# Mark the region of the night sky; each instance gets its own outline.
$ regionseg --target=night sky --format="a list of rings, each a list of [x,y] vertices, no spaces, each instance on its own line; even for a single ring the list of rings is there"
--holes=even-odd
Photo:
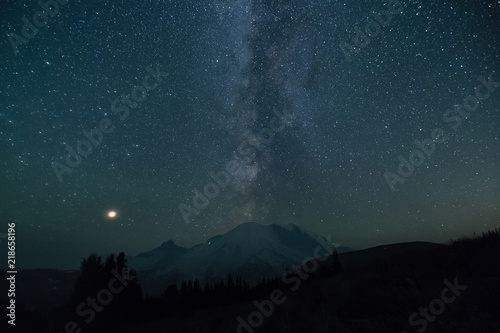
[[[353,248],[416,240],[440,242],[500,226],[500,83],[500,1],[304,1],[217,0],[213,1],[63,1],[47,15],[35,15],[41,8],[37,1],[7,1],[1,4],[0,79],[0,219],[6,234],[8,221],[16,222],[18,267],[77,267],[81,258],[94,251],[100,254],[123,251],[128,255],[150,250],[171,238],[178,245],[191,246],[246,222],[295,224]],[[417,140],[425,145],[419,150]]]

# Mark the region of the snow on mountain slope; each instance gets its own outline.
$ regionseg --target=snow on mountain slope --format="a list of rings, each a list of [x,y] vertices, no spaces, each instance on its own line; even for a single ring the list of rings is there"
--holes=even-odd
[[[166,242],[161,246],[149,252],[130,258],[129,266],[139,271],[145,271],[157,277],[162,276],[169,276],[186,279],[198,278],[202,282],[213,281],[225,278],[229,272],[237,272],[244,275],[249,280],[262,278],[262,271],[267,272],[269,276],[281,274],[287,266],[302,264],[304,260],[312,258],[318,245],[322,246],[317,254],[324,256],[332,252],[335,247],[325,239],[318,235],[291,224],[283,226],[273,224],[268,226],[249,222],[238,226],[223,235],[212,237],[204,244],[196,245],[188,249],[177,246],[171,241]]]
[[[157,269],[160,267],[165,268],[169,267],[171,264],[175,262],[183,255],[189,250],[185,248],[175,245],[173,241],[169,240],[170,241],[165,242],[159,247],[149,252],[142,253],[134,257],[129,258],[128,265],[138,271],[152,270]]]

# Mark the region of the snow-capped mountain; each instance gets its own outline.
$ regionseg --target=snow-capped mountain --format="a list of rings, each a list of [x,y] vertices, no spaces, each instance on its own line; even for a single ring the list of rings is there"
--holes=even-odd
[[[164,289],[164,283],[179,283],[184,279],[198,279],[201,283],[208,282],[214,282],[226,278],[228,273],[239,276],[252,283],[265,276],[280,276],[288,266],[299,265],[312,258],[331,254],[335,248],[329,241],[318,235],[291,224],[283,226],[274,224],[268,226],[250,222],[238,226],[225,234],[212,237],[204,244],[195,245],[189,249],[175,245],[171,240],[164,243],[159,247],[149,252],[143,253],[129,259],[129,266],[137,270],[141,276],[151,283],[161,281]]]
[[[189,250],[186,248],[175,245],[173,241],[169,240],[170,241],[165,242],[159,247],[149,252],[142,253],[134,257],[131,257],[128,262],[130,267],[135,269],[138,271],[147,271],[160,269],[169,267],[172,263],[174,263],[183,255]]]

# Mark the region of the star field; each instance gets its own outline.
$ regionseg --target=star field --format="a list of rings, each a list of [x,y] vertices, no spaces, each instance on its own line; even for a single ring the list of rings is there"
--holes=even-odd
[[[500,29],[498,25],[500,1],[322,1],[192,0],[180,1],[68,1],[30,38],[23,35],[23,16],[34,25],[33,15],[42,8],[35,2],[6,1],[1,14],[0,71],[0,220],[17,222],[19,267],[69,267],[90,252],[106,253],[121,251],[131,255],[152,249],[168,239],[188,247],[249,221],[264,223],[294,223],[353,248],[415,240],[440,242],[500,226],[500,167]],[[407,160],[419,141],[430,139],[434,129],[442,129],[446,140],[434,143],[436,149],[406,178],[397,173],[401,155]],[[480,88],[485,97],[474,112],[452,112],[482,81],[491,83]],[[68,148],[77,153],[79,141],[91,141],[73,168],[67,162]],[[103,136],[97,146],[83,133],[98,129]],[[393,191],[385,176],[388,171],[402,178]],[[71,169],[58,175],[53,162]],[[13,45],[12,33],[27,42]],[[211,174],[230,175],[230,179],[219,178],[220,185]],[[392,8],[390,19],[376,16]],[[196,199],[196,189],[208,200]],[[109,211],[116,211],[114,219],[107,216]],[[366,37],[356,40],[357,31]]]

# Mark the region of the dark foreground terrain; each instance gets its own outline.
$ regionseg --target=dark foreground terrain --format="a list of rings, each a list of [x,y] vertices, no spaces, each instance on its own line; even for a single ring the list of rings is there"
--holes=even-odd
[[[241,277],[230,277],[218,284],[202,286],[196,281],[187,281],[178,288],[170,285],[161,296],[155,298],[142,296],[139,277],[132,271],[127,275],[126,288],[112,296],[110,303],[92,310],[92,305],[82,303],[90,295],[99,295],[100,290],[109,289],[109,282],[115,275],[109,272],[125,267],[124,254],[101,261],[99,257],[91,256],[83,262],[80,274],[76,280],[73,294],[65,304],[50,311],[34,311],[26,304],[18,309],[15,332],[88,332],[271,332],[372,332],[415,332],[492,333],[500,332],[500,229],[479,237],[454,241],[447,245],[424,243],[410,243],[385,246],[333,256],[309,263],[298,269],[291,268],[281,277],[264,280],[256,286],[248,286]],[[79,305],[85,316],[74,313]],[[106,301],[106,292],[101,292],[101,300]],[[113,285],[118,289],[120,279]]]

